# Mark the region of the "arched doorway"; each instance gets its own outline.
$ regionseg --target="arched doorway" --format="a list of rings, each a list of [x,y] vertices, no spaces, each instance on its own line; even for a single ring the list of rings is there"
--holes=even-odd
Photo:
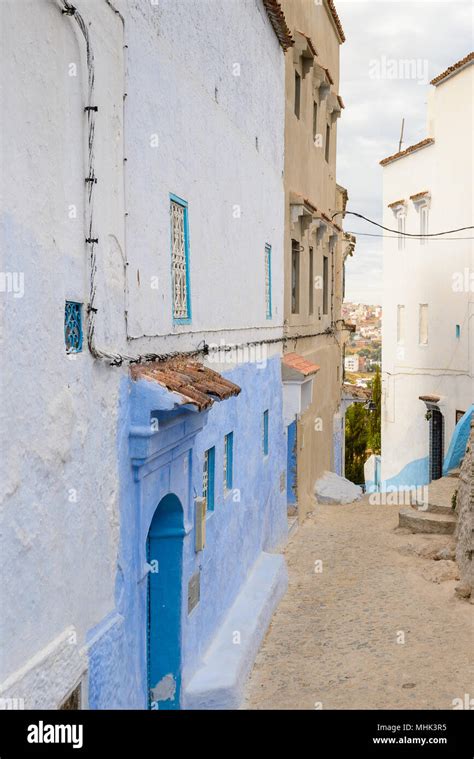
[[[148,679],[148,703],[150,709],[171,710],[180,708],[181,663],[181,633],[182,561],[183,539],[185,534],[183,509],[180,501],[176,495],[168,494],[159,503],[152,520],[147,539],[147,560],[151,567],[148,577],[147,608],[147,657]]]

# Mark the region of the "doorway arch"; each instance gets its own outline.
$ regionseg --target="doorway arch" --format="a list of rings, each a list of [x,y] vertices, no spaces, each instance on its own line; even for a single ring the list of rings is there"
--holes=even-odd
[[[148,577],[147,598],[147,659],[148,709],[171,710],[180,709],[181,664],[181,610],[182,588],[182,563],[183,541],[185,533],[183,508],[179,499],[175,494],[169,493],[159,503],[154,514],[147,537],[147,560],[151,567]]]

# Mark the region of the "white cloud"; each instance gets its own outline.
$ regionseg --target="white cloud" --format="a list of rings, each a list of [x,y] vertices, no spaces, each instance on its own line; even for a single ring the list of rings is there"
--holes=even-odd
[[[396,0],[337,0],[337,7],[347,39],[341,48],[341,78],[340,91],[346,106],[338,125],[338,180],[349,192],[349,208],[379,221],[382,209],[382,172],[378,162],[385,156],[397,150],[402,117],[405,118],[405,147],[426,137],[426,103],[429,86],[426,82],[471,51],[474,8],[473,0],[418,0],[407,2]],[[381,302],[382,239],[359,236],[354,257],[347,266],[346,295],[355,301],[354,293],[358,294],[362,302]],[[415,78],[371,78],[371,61],[379,61],[381,70],[390,58],[400,61],[415,61],[422,76]],[[346,217],[345,228],[354,231],[377,233],[376,228],[353,217]],[[397,72],[406,73],[407,69],[401,64]]]

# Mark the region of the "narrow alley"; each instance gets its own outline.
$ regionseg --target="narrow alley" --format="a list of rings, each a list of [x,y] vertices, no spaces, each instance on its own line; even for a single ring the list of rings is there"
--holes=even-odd
[[[453,709],[453,699],[463,699],[473,689],[471,605],[455,597],[455,579],[437,583],[424,578],[438,573],[442,565],[427,556],[450,543],[449,536],[408,534],[398,528],[398,506],[371,505],[366,496],[363,501],[348,505],[321,505],[293,536],[286,550],[289,574],[289,589],[276,612],[255,664],[248,686],[245,709]]]

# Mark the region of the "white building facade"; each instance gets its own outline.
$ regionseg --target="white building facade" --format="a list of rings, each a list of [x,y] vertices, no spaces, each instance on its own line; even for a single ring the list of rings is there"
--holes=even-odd
[[[1,304],[2,348],[2,435],[7,444],[2,461],[3,577],[0,696],[24,699],[25,708],[59,709],[71,698],[85,708],[209,708],[238,706],[243,682],[286,581],[285,563],[278,551],[287,534],[285,484],[286,450],[282,412],[281,360],[283,327],[284,151],[284,49],[291,42],[282,18],[270,15],[264,0],[187,0],[159,2],[34,0],[20,3],[7,0],[0,5],[5,34],[0,60],[6,85],[1,132],[3,273],[6,285]],[[228,630],[242,632],[238,646]]]
[[[472,229],[438,237],[424,237],[429,234],[473,226],[473,140],[474,126],[472,93],[474,84],[473,57],[472,53],[433,80],[428,103],[427,139],[383,160],[383,178],[384,226],[419,237],[410,238],[384,233],[384,276],[382,377],[383,382],[382,435],[382,487],[424,485],[458,465],[467,438],[468,424],[474,398],[474,250]]]

